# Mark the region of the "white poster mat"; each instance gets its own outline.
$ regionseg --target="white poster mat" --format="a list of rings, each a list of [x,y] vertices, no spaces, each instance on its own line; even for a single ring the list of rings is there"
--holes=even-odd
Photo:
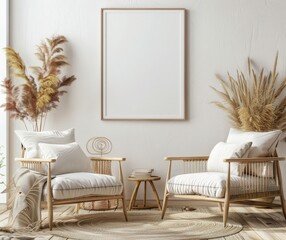
[[[185,119],[185,11],[182,9],[134,9],[102,9],[102,119],[168,119]]]

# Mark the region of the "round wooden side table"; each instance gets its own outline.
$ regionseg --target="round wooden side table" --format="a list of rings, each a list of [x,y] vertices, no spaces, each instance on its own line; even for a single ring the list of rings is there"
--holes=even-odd
[[[156,207],[158,207],[161,211],[162,209],[157,191],[153,182],[153,181],[157,181],[161,179],[159,176],[150,176],[152,177],[140,178],[132,177],[128,177],[128,180],[136,182],[130,201],[128,209],[130,210],[135,209],[148,209]],[[150,184],[152,189],[155,196],[156,202],[157,202],[157,206],[147,206],[146,201],[146,197],[147,181]],[[141,182],[144,182],[144,193],[143,206],[135,206],[136,199],[139,187],[140,187]]]

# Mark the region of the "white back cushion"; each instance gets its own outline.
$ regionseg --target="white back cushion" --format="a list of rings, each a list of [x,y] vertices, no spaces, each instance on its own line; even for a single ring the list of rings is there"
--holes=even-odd
[[[40,156],[39,148],[38,144],[41,143],[65,144],[68,143],[75,142],[75,140],[74,129],[67,129],[69,130],[61,131],[54,130],[52,131],[48,131],[36,132],[30,131],[16,130],[15,132],[18,137],[20,141],[26,149],[25,153],[25,157],[28,158],[39,158]]]
[[[41,157],[45,159],[50,159],[55,158],[56,162],[52,164],[51,169],[53,175],[57,175],[61,174],[79,172],[91,172],[92,170],[90,165],[90,161],[77,143],[73,142],[68,144],[55,144],[39,143],[40,153],[41,151]]]
[[[283,131],[277,130],[266,132],[244,132],[238,129],[232,128],[231,127],[227,140],[228,143],[239,143],[248,141],[252,141],[252,146],[249,152],[249,157],[262,157],[273,156],[282,132]],[[251,172],[248,168],[248,172],[257,176],[265,176],[267,175],[271,177],[273,176],[273,164],[268,165],[264,164],[252,169]]]
[[[232,128],[231,128],[227,139],[227,143],[237,143],[252,142],[252,146],[249,152],[249,157],[260,157],[271,156],[274,152],[276,148],[276,146],[279,140],[280,134],[283,132],[279,130],[276,130],[268,132],[244,132],[238,129]]]
[[[207,162],[207,171],[210,172],[218,172],[227,173],[228,171],[228,163],[224,162],[224,159],[233,158],[241,158],[246,157],[248,156],[248,152],[251,146],[251,142],[236,144],[229,143],[219,142],[213,149],[210,154],[209,158]],[[231,174],[234,175],[241,175],[243,169],[240,169],[240,165],[237,163],[232,163],[231,166]]]

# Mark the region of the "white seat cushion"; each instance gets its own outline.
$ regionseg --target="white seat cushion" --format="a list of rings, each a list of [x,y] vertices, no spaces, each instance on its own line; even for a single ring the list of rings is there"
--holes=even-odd
[[[54,199],[65,199],[81,197],[85,196],[106,195],[121,195],[123,188],[122,183],[117,180],[114,176],[99,174],[90,173],[84,172],[79,172],[75,173],[71,173],[58,175],[52,180],[52,193]],[[47,188],[45,185],[43,193],[44,194],[43,198],[46,199],[47,195]]]
[[[194,194],[218,198],[222,198],[225,196],[227,175],[226,173],[212,172],[204,172],[202,173],[195,173],[178,175],[173,177],[168,181],[167,186],[168,192],[173,194],[184,195],[194,195]],[[231,188],[230,195],[236,195],[241,194],[243,190],[240,186],[242,179],[246,179],[235,175],[231,175]],[[278,190],[274,180],[269,178],[266,191],[274,191]],[[256,179],[252,177],[245,180],[244,186],[248,186],[246,182],[251,181],[255,183],[259,181],[260,177]],[[256,192],[256,186],[252,189],[248,189],[246,193]]]

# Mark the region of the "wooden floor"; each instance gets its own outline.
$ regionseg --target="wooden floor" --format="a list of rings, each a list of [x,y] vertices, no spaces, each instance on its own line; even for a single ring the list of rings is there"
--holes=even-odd
[[[250,239],[257,240],[286,240],[286,222],[281,212],[281,208],[276,207],[271,209],[251,207],[242,205],[234,205],[230,207],[230,213],[236,212],[231,216],[235,216],[235,221],[243,225],[244,229],[239,233],[235,235],[230,236],[221,238],[215,238],[218,240],[246,240]],[[56,207],[55,219],[56,218],[64,214],[73,214],[74,206]],[[2,206],[2,210],[0,216],[0,226],[4,226],[7,222],[8,217],[8,213]],[[51,240],[67,240],[69,239],[50,235],[46,237],[34,238],[32,239]],[[216,208],[212,207],[205,207],[206,212],[212,212]],[[45,218],[46,214],[46,210],[44,210],[43,215]],[[1,232],[0,235],[0,240],[6,238],[1,238]]]

